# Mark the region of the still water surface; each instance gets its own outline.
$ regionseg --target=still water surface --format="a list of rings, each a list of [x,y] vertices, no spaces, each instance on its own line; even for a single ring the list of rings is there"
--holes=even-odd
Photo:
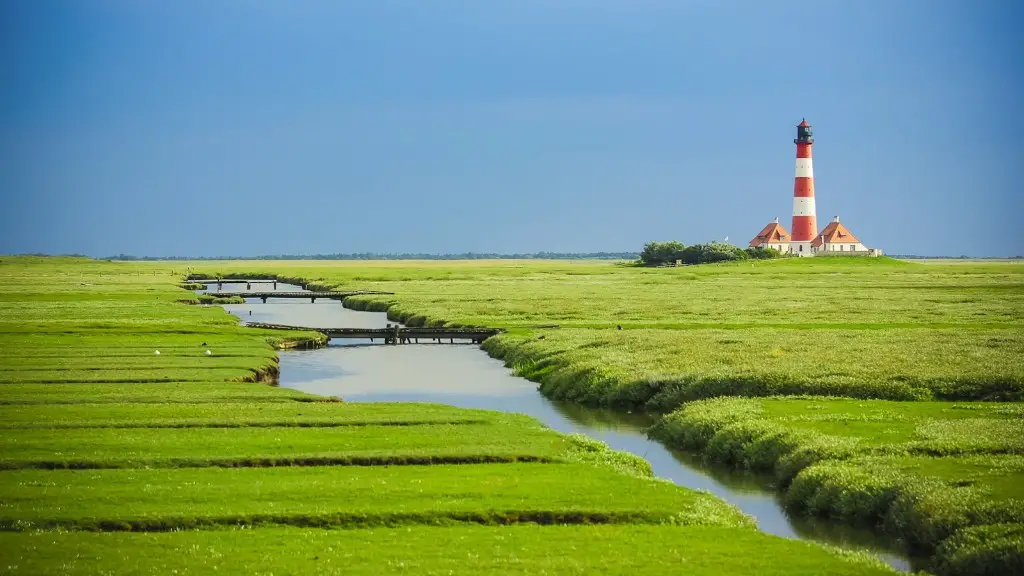
[[[687,487],[709,491],[756,518],[760,530],[783,537],[809,539],[850,549],[867,550],[894,567],[905,570],[923,568],[870,531],[822,520],[812,520],[788,516],[775,493],[771,479],[708,465],[689,453],[673,451],[646,436],[645,429],[653,423],[652,416],[592,408],[549,400],[538,392],[536,384],[515,376],[499,362],[471,344],[429,344],[390,346],[363,340],[334,340],[327,349],[280,353],[280,385],[316,394],[340,396],[347,402],[412,401],[522,413],[534,417],[550,427],[566,433],[578,432],[603,441],[613,448],[637,454],[650,462],[655,475]],[[334,300],[270,300],[265,304],[255,298],[244,303],[223,306],[244,321],[320,327],[384,328],[389,322],[384,314],[349,310]],[[245,290],[245,284],[224,284],[222,290]],[[302,287],[280,283],[277,290],[297,291]],[[270,285],[254,284],[252,290],[270,290]]]

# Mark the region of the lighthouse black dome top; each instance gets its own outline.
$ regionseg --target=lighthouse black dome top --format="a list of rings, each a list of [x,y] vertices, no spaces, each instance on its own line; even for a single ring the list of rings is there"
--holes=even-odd
[[[813,144],[813,132],[810,124],[803,118],[801,122],[797,127],[797,137],[793,142],[797,144]]]

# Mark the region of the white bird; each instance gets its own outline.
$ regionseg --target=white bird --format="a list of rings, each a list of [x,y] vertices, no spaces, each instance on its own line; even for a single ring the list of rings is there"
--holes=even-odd
[[[211,350],[207,349],[205,352],[206,355],[208,356],[212,355],[212,354]]]
[[[155,355],[160,355],[160,351],[158,350],[156,350],[155,353]]]

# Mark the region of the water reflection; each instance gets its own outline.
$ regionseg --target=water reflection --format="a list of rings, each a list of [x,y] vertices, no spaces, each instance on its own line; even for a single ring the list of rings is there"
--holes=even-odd
[[[904,570],[921,567],[900,555],[900,551],[873,532],[827,521],[790,518],[779,501],[771,478],[708,465],[695,455],[671,450],[646,436],[646,430],[656,421],[652,415],[583,407],[576,404],[550,401],[539,393],[532,382],[513,376],[503,364],[480,352],[476,346],[462,344],[396,345],[366,345],[369,341],[337,340],[324,350],[290,351],[280,355],[280,385],[316,394],[342,397],[347,402],[429,402],[526,414],[559,431],[568,433],[579,432],[603,441],[613,448],[634,453],[649,461],[655,475],[686,487],[709,491],[754,517],[762,531],[784,537],[811,539],[850,549],[869,550],[891,565]],[[320,327],[382,328],[389,323],[384,314],[348,310],[337,301],[271,300],[265,304],[254,298],[243,304],[224,305],[226,309],[243,320]],[[301,287],[279,284],[279,290],[296,290]],[[225,283],[223,290],[239,290]]]

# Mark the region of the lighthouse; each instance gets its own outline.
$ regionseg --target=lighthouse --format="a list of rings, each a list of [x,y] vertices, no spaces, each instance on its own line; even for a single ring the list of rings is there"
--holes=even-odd
[[[812,159],[813,134],[809,123],[803,118],[797,129],[797,138],[793,141],[797,146],[793,207],[792,234],[787,233],[777,218],[766,226],[749,244],[750,248],[770,249],[793,256],[834,255],[855,255],[878,256],[882,254],[882,249],[865,247],[840,221],[838,216],[819,234],[816,227],[816,214]]]
[[[812,155],[813,137],[811,126],[804,118],[797,127],[796,148],[795,176],[793,210],[790,246],[791,253],[800,256],[810,256],[812,252],[812,243],[817,234]]]

